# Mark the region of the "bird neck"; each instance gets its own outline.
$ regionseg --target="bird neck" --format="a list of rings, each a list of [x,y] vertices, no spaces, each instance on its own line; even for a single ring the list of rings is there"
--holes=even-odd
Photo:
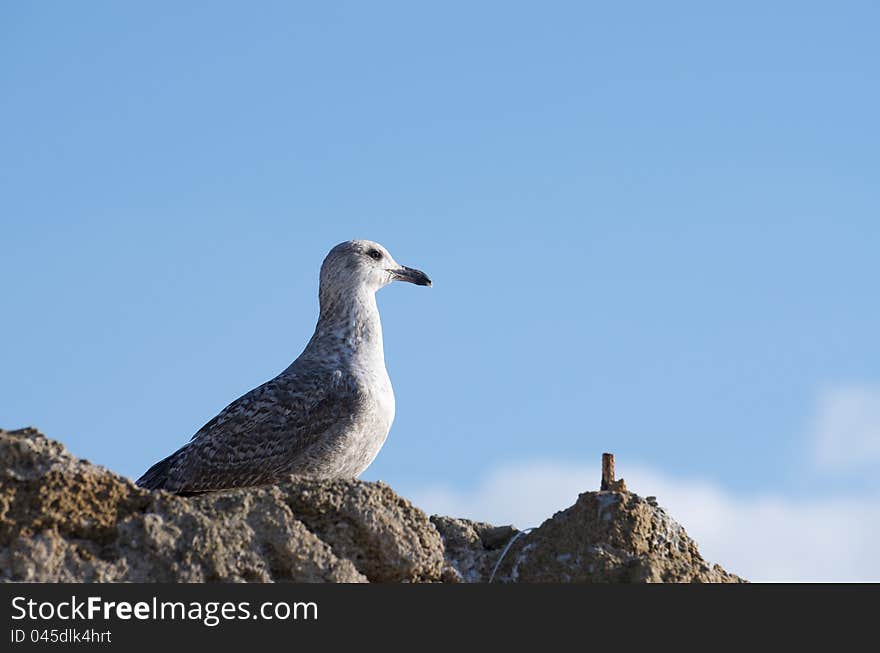
[[[342,363],[366,364],[379,363],[384,366],[384,355],[381,323],[374,290],[362,288],[350,293],[340,294],[320,293],[320,316],[313,336],[307,348],[319,351],[325,356],[329,353],[337,355]]]

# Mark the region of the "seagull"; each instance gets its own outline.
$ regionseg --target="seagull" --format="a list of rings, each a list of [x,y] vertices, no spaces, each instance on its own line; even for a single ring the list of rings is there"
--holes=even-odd
[[[384,246],[368,240],[349,240],[334,247],[324,259],[320,272],[319,298],[320,312],[314,333],[299,357],[277,376],[235,400],[201,428],[188,443],[148,469],[136,483],[146,489],[163,489],[182,496],[231,488],[273,484],[293,474],[319,479],[356,478],[370,465],[385,442],[396,412],[392,386],[385,367],[381,323],[374,293],[395,280],[431,287],[432,283],[424,272],[398,264]]]

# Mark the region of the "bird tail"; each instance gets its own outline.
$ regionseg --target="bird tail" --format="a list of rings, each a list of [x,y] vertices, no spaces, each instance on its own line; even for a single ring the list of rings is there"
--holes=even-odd
[[[169,480],[169,475],[171,468],[178,456],[179,452],[176,452],[154,464],[136,481],[136,485],[149,490],[168,489],[166,486]]]

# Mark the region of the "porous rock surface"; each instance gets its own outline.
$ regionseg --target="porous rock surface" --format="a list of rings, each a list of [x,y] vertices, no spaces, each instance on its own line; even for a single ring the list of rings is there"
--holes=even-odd
[[[127,479],[69,454],[62,445],[31,429],[0,431],[0,581],[73,582],[488,582],[648,582],[729,582],[741,579],[705,562],[682,528],[655,504],[630,493],[590,492],[582,494],[574,506],[553,516],[531,533],[456,518],[427,515],[384,484],[355,481],[313,481],[294,477],[282,484],[185,497],[143,490]]]
[[[654,502],[628,492],[587,492],[580,495],[574,505],[545,521],[539,528],[514,542],[500,564],[496,575],[497,579],[518,582],[566,582],[650,583],[673,582],[743,582],[740,578],[727,572],[718,565],[710,565],[700,556],[695,542],[688,537],[684,529]]]

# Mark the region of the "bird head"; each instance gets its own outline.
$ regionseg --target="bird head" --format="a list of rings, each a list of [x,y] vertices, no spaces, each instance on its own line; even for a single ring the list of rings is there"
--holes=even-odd
[[[427,286],[433,285],[430,278],[422,271],[404,266],[396,262],[387,249],[380,244],[369,240],[349,240],[334,247],[327,255],[322,265],[320,280],[322,292],[365,288],[374,291],[396,280]]]

